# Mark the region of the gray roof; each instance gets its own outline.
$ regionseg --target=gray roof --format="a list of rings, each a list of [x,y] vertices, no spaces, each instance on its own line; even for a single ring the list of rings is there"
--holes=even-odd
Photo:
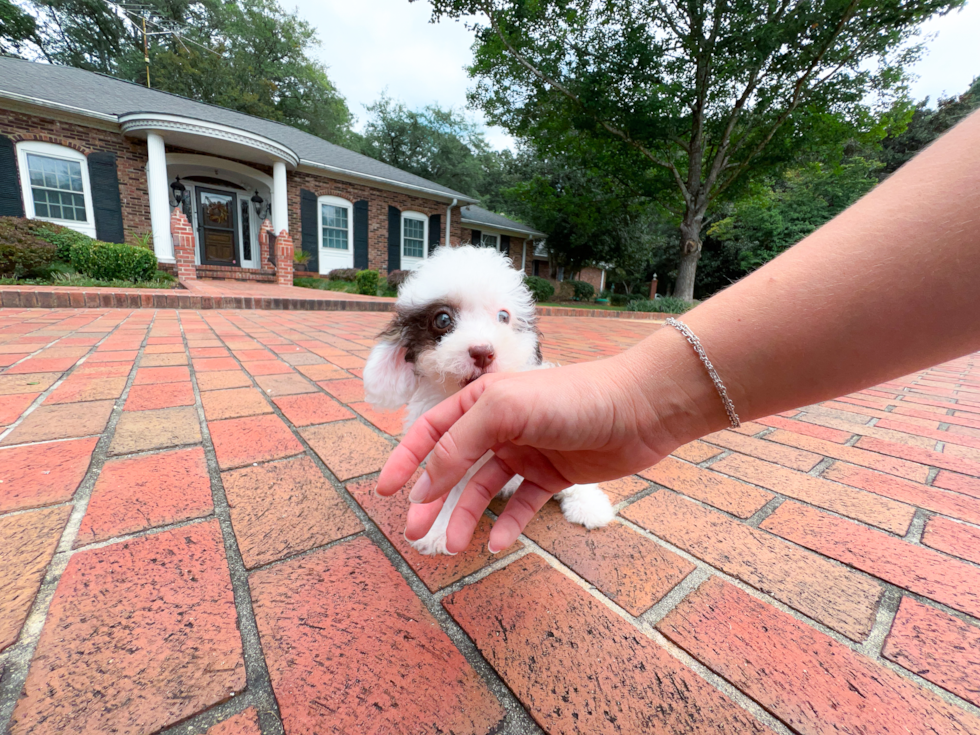
[[[461,207],[462,218],[463,224],[478,224],[502,230],[507,230],[524,234],[530,237],[544,237],[545,234],[519,222],[475,205]]]
[[[392,184],[427,190],[435,195],[458,198],[462,202],[472,202],[473,198],[423,178],[328,142],[316,136],[286,125],[215,106],[81,69],[32,62],[0,56],[0,98],[17,99],[27,102],[45,103],[72,108],[76,114],[115,118],[134,112],[169,114],[204,120],[237,128],[274,140],[288,147],[303,161],[342,169],[354,176],[389,180]]]

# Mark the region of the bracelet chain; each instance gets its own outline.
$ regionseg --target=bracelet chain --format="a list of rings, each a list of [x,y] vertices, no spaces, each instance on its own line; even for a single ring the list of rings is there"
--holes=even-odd
[[[733,404],[721,379],[705,352],[698,337],[693,333],[687,325],[673,318],[667,318],[665,324],[678,330],[692,346],[706,369],[720,397],[733,428],[738,428],[741,424]]]

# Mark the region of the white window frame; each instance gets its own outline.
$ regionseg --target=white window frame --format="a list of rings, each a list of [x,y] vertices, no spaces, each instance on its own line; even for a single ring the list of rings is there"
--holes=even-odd
[[[93,203],[86,155],[69,147],[38,141],[24,141],[16,144],[22,194],[26,217],[39,219],[70,228],[93,238],[97,237]],[[83,222],[46,217],[36,217],[27,158],[28,154],[76,162],[80,163],[83,188],[83,196],[87,221]]]
[[[353,255],[353,204],[349,201],[345,199],[333,196],[320,196],[317,200],[318,226],[317,230],[318,234],[318,247],[330,253],[337,253],[344,252],[334,248],[328,248],[324,246],[323,229],[323,213],[322,209],[323,205],[333,206],[346,209],[348,226],[347,229],[347,252]]]
[[[400,240],[401,254],[401,268],[404,270],[411,270],[417,267],[428,257],[429,251],[429,216],[422,213],[411,211],[403,211],[401,214]],[[406,219],[410,219],[423,222],[423,255],[421,258],[416,256],[406,256],[405,251],[405,223]]]
[[[500,250],[500,244],[501,238],[499,234],[483,232],[481,232],[481,247],[491,247],[488,242],[488,238],[492,238],[494,242],[493,249],[499,252]]]

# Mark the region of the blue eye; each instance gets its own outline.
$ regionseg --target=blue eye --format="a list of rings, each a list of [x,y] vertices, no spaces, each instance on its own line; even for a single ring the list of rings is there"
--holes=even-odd
[[[447,312],[442,312],[437,315],[433,321],[433,325],[436,330],[440,332],[448,331],[453,325],[453,319]]]
[[[498,312],[497,318],[499,322],[506,324],[509,323],[510,317],[509,312],[502,310]]]

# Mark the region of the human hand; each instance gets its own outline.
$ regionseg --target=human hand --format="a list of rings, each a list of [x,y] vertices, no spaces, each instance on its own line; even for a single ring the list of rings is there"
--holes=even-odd
[[[490,501],[515,474],[525,478],[494,525],[488,546],[493,553],[510,546],[533,516],[551,496],[572,485],[615,479],[652,466],[687,438],[673,429],[693,423],[687,419],[699,413],[686,390],[671,390],[666,372],[655,372],[648,356],[634,354],[637,348],[616,358],[552,369],[484,376],[421,416],[389,458],[379,477],[377,493],[388,497],[399,490],[428,455],[427,468],[413,488],[405,536],[412,541],[423,537],[432,525],[448,493],[489,449],[495,454],[469,481],[452,515],[447,532],[447,549],[454,553],[465,548]],[[652,376],[669,390],[649,391]]]

